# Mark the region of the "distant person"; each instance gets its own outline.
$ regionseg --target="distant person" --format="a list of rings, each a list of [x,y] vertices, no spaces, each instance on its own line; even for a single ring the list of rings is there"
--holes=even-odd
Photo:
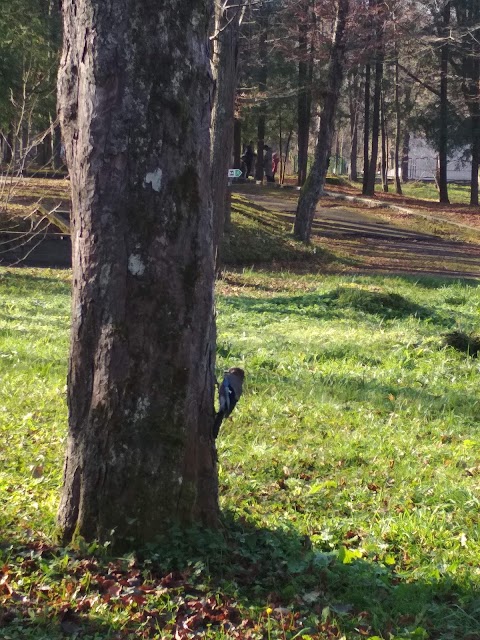
[[[273,155],[272,150],[269,145],[264,145],[264,172],[268,183],[269,182],[275,182],[274,178],[273,169]]]
[[[279,154],[276,152],[274,152],[272,156],[272,163],[273,179],[275,182],[275,176],[278,168],[279,160]]]
[[[242,159],[245,165],[245,178],[248,179],[250,175],[253,175],[253,169],[255,154],[252,141],[250,141],[246,148],[244,153]]]

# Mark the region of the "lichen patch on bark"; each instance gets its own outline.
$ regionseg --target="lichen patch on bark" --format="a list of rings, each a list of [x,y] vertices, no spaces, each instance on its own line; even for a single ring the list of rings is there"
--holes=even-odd
[[[144,184],[145,187],[150,184],[152,189],[157,192],[160,192],[162,184],[162,177],[163,173],[161,169],[157,168],[155,171],[147,173],[145,177]]]
[[[145,266],[142,260],[140,255],[136,254],[130,254],[128,261],[128,269],[131,274],[135,276],[140,276],[144,274],[145,270]]]

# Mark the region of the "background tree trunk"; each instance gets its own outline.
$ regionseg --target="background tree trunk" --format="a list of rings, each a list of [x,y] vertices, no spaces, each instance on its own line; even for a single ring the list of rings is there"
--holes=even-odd
[[[472,158],[471,180],[470,199],[470,205],[475,206],[479,206],[479,178],[480,154],[480,105],[477,101],[477,105],[472,105],[471,114],[472,126],[471,124],[472,136],[471,150]]]
[[[268,8],[262,7],[262,11],[259,17],[259,23],[261,31],[259,39],[259,51],[260,67],[258,73],[258,88],[260,95],[261,104],[257,122],[257,153],[255,171],[255,179],[263,182],[264,172],[263,160],[265,140],[266,122],[266,106],[265,95],[268,77],[267,56],[268,17],[267,12]]]
[[[358,147],[358,124],[359,108],[360,86],[358,69],[354,69],[352,73],[351,80],[349,87],[349,107],[350,129],[351,144],[350,153],[350,164],[349,179],[353,181],[358,181],[358,165],[357,161]]]
[[[13,124],[10,124],[5,141],[3,149],[3,161],[7,164],[12,162],[15,154],[14,149],[15,151],[15,136],[14,131],[15,129]]]
[[[405,131],[403,137],[402,150],[401,177],[402,183],[407,183],[409,180],[409,163],[410,141],[410,135],[409,130]]]
[[[384,192],[388,192],[388,142],[386,125],[385,100],[384,91],[382,86],[381,97],[381,142],[382,146],[381,165],[382,188]]]
[[[241,159],[242,151],[241,144],[242,124],[240,118],[235,118],[234,123],[234,154],[233,152],[234,158],[234,168],[241,169]]]
[[[479,203],[479,178],[478,174],[480,161],[480,37],[480,6],[477,0],[466,0],[454,3],[457,25],[462,35],[460,41],[457,40],[456,45],[460,53],[461,69],[458,64],[454,64],[454,68],[462,75],[462,89],[470,117],[471,125],[471,156],[472,160],[471,173],[470,204],[477,207]]]
[[[53,129],[53,154],[52,161],[54,169],[59,169],[64,166],[64,159],[62,156],[62,144],[63,144],[60,125],[57,124]]]
[[[448,63],[449,59],[448,28],[450,21],[450,2],[447,2],[442,12],[443,23],[440,30],[444,40],[440,52],[440,122],[439,145],[439,173],[438,177],[439,199],[440,203],[449,203],[447,177],[448,147]]]
[[[59,78],[59,108],[72,189],[73,299],[72,335],[68,382],[69,430],[58,522],[67,541],[76,533],[87,539],[111,540],[119,547],[153,540],[174,519],[216,525],[218,510],[215,447],[212,439],[214,376],[213,264],[210,183],[210,106],[212,83],[208,50],[208,17],[213,10],[210,0],[156,2],[123,0],[113,3],[64,0],[64,45]]]
[[[214,231],[214,246],[216,250],[216,270],[221,267],[221,241],[225,227],[225,221],[229,216],[228,212],[230,204],[230,191],[227,186],[228,182],[227,173],[231,166],[232,148],[234,133],[234,109],[238,70],[238,44],[241,10],[236,2],[231,1],[232,8],[222,0],[215,0],[215,29],[213,41],[213,72],[215,84],[215,98],[212,113],[212,123],[211,176]]]
[[[381,94],[383,71],[383,57],[381,52],[377,52],[377,58],[375,64],[375,77],[373,101],[372,128],[371,155],[368,170],[367,184],[364,193],[367,195],[373,196],[375,192],[375,186],[378,157],[379,138],[380,128],[380,116]]]
[[[314,162],[305,184],[301,191],[296,213],[294,228],[294,236],[304,242],[309,242],[313,220],[317,203],[322,193],[328,168],[332,142],[334,131],[335,115],[344,72],[345,42],[345,28],[349,7],[349,0],[339,0],[337,7],[335,31],[329,60],[327,86],[326,93],[322,110],[320,126],[316,148]]]
[[[402,190],[399,171],[400,159],[401,129],[401,118],[399,92],[399,73],[398,56],[396,56],[395,63],[395,86],[394,90],[395,100],[395,110],[396,122],[395,143],[394,169],[395,183],[395,190],[398,195],[402,195]],[[407,179],[408,177],[408,163],[407,165]]]
[[[368,62],[365,67],[364,107],[364,125],[363,148],[363,170],[362,193],[366,194],[368,181],[369,163],[369,148],[370,126],[370,102],[371,80],[371,67]]]
[[[298,48],[299,59],[298,68],[298,129],[297,133],[298,145],[298,163],[297,182],[298,186],[302,186],[305,182],[307,174],[309,137],[311,116],[311,97],[312,93],[311,88],[313,67],[312,52],[308,53],[308,36],[309,2],[304,2],[305,21],[300,23],[299,27]]]

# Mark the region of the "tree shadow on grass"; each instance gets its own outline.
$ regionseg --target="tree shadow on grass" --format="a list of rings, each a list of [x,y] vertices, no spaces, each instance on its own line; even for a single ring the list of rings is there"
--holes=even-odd
[[[431,579],[416,580],[376,556],[368,559],[362,559],[350,540],[334,551],[318,548],[292,526],[275,529],[261,528],[229,511],[223,514],[223,528],[214,531],[198,528],[184,530],[174,527],[158,543],[129,556],[117,559],[53,547],[18,547],[11,552],[9,560],[25,571],[23,586],[7,578],[14,569],[5,560],[0,598],[0,636],[17,640],[55,640],[62,637],[90,639],[225,637],[240,638],[278,637],[287,639],[308,634],[312,639],[359,638],[375,634],[387,637],[476,640],[480,639],[480,598],[472,585],[459,583],[445,572],[440,576],[433,568]],[[127,611],[128,619],[118,617],[120,611]],[[37,584],[34,577],[37,571],[42,575]]]
[[[43,620],[32,611],[28,617],[23,614],[19,614],[19,610],[9,607],[0,612],[0,638],[11,640],[65,640],[65,638],[89,640],[117,640],[138,637],[142,637],[116,631],[109,623],[96,619],[90,619],[86,616],[80,616],[68,610],[58,615],[49,616]]]
[[[296,630],[303,627],[304,632],[319,638],[341,637],[332,634],[335,627],[355,638],[371,634],[408,633],[425,626],[431,638],[464,639],[480,629],[480,599],[474,589],[457,583],[446,574],[429,580],[411,580],[376,558],[370,560],[354,559],[355,550],[342,547],[332,552],[313,547],[307,536],[300,535],[293,526],[276,529],[260,528],[228,511],[224,515],[225,529],[221,532],[192,531],[186,536],[182,534],[175,547],[167,542],[154,551],[151,558],[166,570],[173,568],[181,572],[186,566],[204,568],[211,587],[232,601],[239,602],[242,609],[271,609],[278,620],[289,612],[297,617]]]
[[[332,318],[345,318],[352,311],[378,317],[387,320],[404,319],[410,317],[415,317],[422,320],[428,319],[440,325],[449,327],[455,324],[454,314],[440,314],[428,307],[416,303],[396,293],[369,290],[365,288],[339,287],[331,291],[323,294],[309,293],[297,296],[278,296],[270,298],[260,298],[241,296],[225,297],[222,303],[229,307],[247,312],[266,313],[282,315],[296,315],[311,318],[327,317]]]

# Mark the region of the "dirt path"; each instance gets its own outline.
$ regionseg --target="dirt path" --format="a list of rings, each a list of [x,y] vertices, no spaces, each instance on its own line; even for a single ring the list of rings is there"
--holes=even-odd
[[[344,271],[433,275],[463,278],[480,278],[480,244],[446,238],[432,233],[414,230],[411,218],[408,226],[399,214],[393,221],[387,220],[381,209],[362,205],[357,202],[351,204],[334,198],[322,198],[318,206],[312,234],[326,248],[344,257],[345,266],[340,269]],[[293,221],[298,196],[297,192],[281,193],[276,190],[268,190],[259,186],[248,185],[237,189],[255,203],[280,214],[284,218]],[[422,218],[429,219],[432,229],[438,222],[442,223],[442,235],[445,236],[445,227],[451,226],[453,238],[458,228],[468,226],[461,222],[447,220],[436,215],[430,216],[422,212]],[[471,233],[480,236],[480,230],[468,227]]]

